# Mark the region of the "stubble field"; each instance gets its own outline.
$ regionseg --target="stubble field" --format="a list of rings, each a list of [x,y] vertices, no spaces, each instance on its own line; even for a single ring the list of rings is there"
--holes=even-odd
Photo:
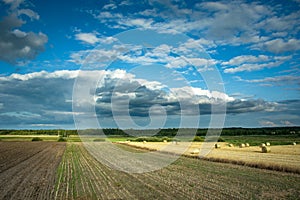
[[[237,164],[255,167],[280,171],[294,172],[300,174],[300,145],[282,145],[270,146],[271,152],[267,153],[261,153],[261,147],[257,146],[253,146],[241,148],[238,146],[229,147],[227,143],[223,142],[219,142],[218,144],[220,148],[214,148],[214,144],[212,144],[212,148],[208,155],[206,155],[204,159],[214,161],[224,162]],[[139,148],[144,149],[166,152],[178,153],[182,152],[186,149],[183,155],[190,157],[198,157],[199,155],[198,151],[200,152],[203,147],[203,142],[195,142],[191,143],[185,142],[178,142],[177,144],[158,142],[149,142],[145,143],[141,142],[120,142],[120,143]],[[196,149],[198,153],[193,153]]]

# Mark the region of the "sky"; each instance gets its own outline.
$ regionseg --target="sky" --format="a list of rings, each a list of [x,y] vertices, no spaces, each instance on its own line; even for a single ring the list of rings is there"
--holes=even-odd
[[[78,0],[70,1],[0,0],[0,129],[111,128],[128,128],[141,129],[146,128],[193,127],[255,127],[300,126],[300,64],[299,60],[300,46],[300,1],[296,0],[246,1],[242,0],[230,1],[144,0],[140,1],[122,0],[101,1],[93,0],[86,1]]]

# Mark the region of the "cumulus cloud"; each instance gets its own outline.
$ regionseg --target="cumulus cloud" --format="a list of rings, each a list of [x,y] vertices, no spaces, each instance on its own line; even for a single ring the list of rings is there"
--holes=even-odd
[[[44,51],[44,45],[48,42],[48,37],[44,34],[40,32],[39,33],[29,32],[25,32],[20,30],[25,23],[24,19],[21,19],[20,15],[25,15],[29,17],[33,20],[34,19],[39,19],[39,15],[33,11],[29,9],[18,9],[20,5],[23,1],[12,1],[6,0],[5,3],[10,5],[11,7],[8,15],[2,18],[0,22],[0,60],[14,64],[18,63],[19,61],[26,60],[30,60],[35,58],[40,52]]]
[[[3,107],[1,110],[1,119],[0,126],[12,124],[19,125],[23,124],[25,125],[38,123],[39,124],[47,124],[58,123],[56,124],[72,123],[72,116],[66,116],[68,115],[54,113],[53,111],[67,111],[71,112],[71,103],[65,100],[72,99],[72,90],[75,72],[59,71],[51,73],[45,72],[26,74],[22,75],[17,73],[7,77],[1,77],[0,82],[0,98],[3,99]]]
[[[93,44],[92,45],[99,42],[99,38],[97,37],[95,33],[79,33],[75,35],[76,40],[79,40],[89,44]]]
[[[72,124],[73,120],[72,115],[91,116],[91,113],[78,112],[72,113],[72,94],[74,81],[79,75],[87,80],[98,78],[98,83],[95,88],[91,88],[89,95],[91,95],[90,102],[84,102],[85,104],[94,106],[96,113],[100,120],[103,118],[112,119],[112,115],[124,116],[128,115],[133,117],[148,118],[150,113],[157,116],[167,114],[167,116],[179,116],[183,114],[199,118],[199,114],[195,108],[200,109],[200,115],[208,115],[212,113],[212,106],[227,106],[227,114],[258,113],[274,113],[278,112],[289,113],[295,115],[299,115],[299,101],[270,102],[260,99],[254,99],[244,100],[236,99],[222,92],[214,91],[188,86],[182,87],[170,88],[157,81],[151,81],[144,79],[137,78],[134,74],[130,74],[123,70],[106,71],[102,70],[92,71],[77,71],[61,70],[63,71],[47,72],[44,71],[26,74],[14,74],[0,78],[0,95],[1,101],[0,108],[0,125],[15,124]],[[222,112],[217,109],[213,112]],[[280,119],[284,121],[288,119]]]

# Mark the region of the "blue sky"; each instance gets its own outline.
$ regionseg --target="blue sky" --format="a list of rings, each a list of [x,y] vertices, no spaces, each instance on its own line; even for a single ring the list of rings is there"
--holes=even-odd
[[[127,0],[113,1],[67,1],[1,0],[0,5],[0,128],[69,128],[108,127],[131,128],[196,127],[222,126],[231,127],[300,126],[299,75],[300,31],[300,2],[296,0],[282,1],[196,1],[163,0],[133,1]]]

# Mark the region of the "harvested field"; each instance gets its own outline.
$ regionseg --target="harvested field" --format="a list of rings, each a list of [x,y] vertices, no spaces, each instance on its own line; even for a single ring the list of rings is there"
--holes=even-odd
[[[83,147],[82,143],[35,142],[0,142],[0,199],[118,199],[243,199],[296,199],[300,194],[300,174],[295,174],[251,168],[244,166],[213,162],[185,157],[181,157],[171,165],[153,172],[138,174],[126,173],[112,169],[99,162]],[[127,146],[115,144],[124,150],[142,153],[147,151]],[[161,154],[163,159],[170,154]]]
[[[264,199],[294,199],[299,197],[300,193],[300,184],[299,186],[300,175],[252,168],[243,166],[212,162],[201,160],[182,157],[172,164],[165,168],[152,172],[140,174],[133,174],[122,172],[109,168],[95,160],[85,149],[81,143],[68,143],[63,159],[58,170],[54,199]],[[124,150],[141,152],[145,152],[128,146],[120,145]],[[162,157],[168,155],[162,153]]]
[[[282,171],[286,171],[298,173],[300,174],[300,145],[283,145],[271,146],[271,153],[261,153],[261,148],[258,146],[253,146],[241,148],[237,147],[229,147],[227,143],[217,143],[220,144],[220,148],[213,148],[211,152],[204,158],[208,160],[233,163],[267,169],[270,169]],[[187,147],[187,150],[184,154],[187,156],[198,157],[192,152],[196,149],[200,149],[203,143],[199,142],[193,142],[191,146],[188,147],[189,143],[181,142],[176,145],[170,145],[170,143],[154,142],[150,142],[145,144],[138,142],[132,142],[128,143],[124,142],[123,144],[129,145],[140,148],[144,148],[150,150],[156,150],[165,151],[164,148],[169,144],[167,151],[171,152],[178,153]]]
[[[49,142],[0,142],[0,199],[51,199],[54,192],[55,176],[56,170],[61,160],[65,147],[65,143]]]

